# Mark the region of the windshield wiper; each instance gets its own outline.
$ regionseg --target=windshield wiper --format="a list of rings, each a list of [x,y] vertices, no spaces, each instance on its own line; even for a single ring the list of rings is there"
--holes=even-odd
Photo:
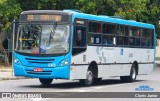
[[[54,34],[55,34],[55,31],[57,26],[57,22],[55,22],[53,26],[52,31],[50,33],[49,42],[48,47],[50,45],[51,39],[52,39]]]

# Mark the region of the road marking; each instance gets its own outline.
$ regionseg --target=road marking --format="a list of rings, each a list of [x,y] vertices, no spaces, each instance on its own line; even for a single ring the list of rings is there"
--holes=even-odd
[[[81,88],[80,88],[76,89],[78,88],[74,89],[66,90],[54,91],[55,92],[87,92],[96,90],[106,88],[116,87],[121,86],[135,84],[140,82],[136,82],[134,83],[121,84],[115,85],[109,85],[108,87],[108,85],[97,87]],[[106,92],[107,92],[107,91],[106,90]]]
[[[77,89],[63,90],[59,91],[55,91],[53,92],[58,92],[56,93],[60,92],[64,93],[63,92],[65,93],[66,92],[88,92],[101,89],[108,88],[116,87],[121,86],[127,85],[136,84],[140,82],[136,82],[134,83],[121,84],[115,85],[117,84],[113,85],[108,85],[110,86],[107,85],[94,87],[82,88],[77,88],[79,89],[75,88]],[[32,99],[34,101],[42,101],[50,99],[53,99],[51,98],[29,98]],[[56,96],[58,97],[65,96],[63,94],[61,95]],[[107,91],[106,90],[106,92],[107,92]]]
[[[42,101],[47,100],[52,98],[28,98],[34,101]]]

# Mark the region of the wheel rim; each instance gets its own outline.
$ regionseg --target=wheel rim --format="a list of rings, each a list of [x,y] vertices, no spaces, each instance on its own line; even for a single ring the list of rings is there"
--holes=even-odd
[[[131,74],[133,81],[136,77],[136,73],[135,68],[132,68],[132,76]]]
[[[88,71],[87,74],[87,83],[88,85],[92,84],[93,80],[93,73],[90,71]]]

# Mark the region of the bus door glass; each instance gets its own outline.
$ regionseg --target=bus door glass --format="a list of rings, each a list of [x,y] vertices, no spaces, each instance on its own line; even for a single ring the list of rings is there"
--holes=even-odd
[[[82,20],[76,19],[74,25],[75,23],[74,27],[73,38],[73,46],[72,55],[75,55],[82,52],[86,50],[86,30],[85,21],[84,21],[81,19]]]

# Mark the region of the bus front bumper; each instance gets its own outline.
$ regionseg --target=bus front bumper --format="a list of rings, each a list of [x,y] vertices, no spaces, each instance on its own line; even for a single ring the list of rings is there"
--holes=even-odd
[[[43,79],[48,78],[63,79],[69,79],[69,77],[70,71],[69,66],[57,67],[53,68],[49,67],[45,68],[39,67],[28,67],[20,65],[14,64],[14,75],[17,76],[21,76],[35,78],[45,78]],[[38,72],[36,71],[35,73],[34,68],[41,68],[44,70],[42,71]]]

